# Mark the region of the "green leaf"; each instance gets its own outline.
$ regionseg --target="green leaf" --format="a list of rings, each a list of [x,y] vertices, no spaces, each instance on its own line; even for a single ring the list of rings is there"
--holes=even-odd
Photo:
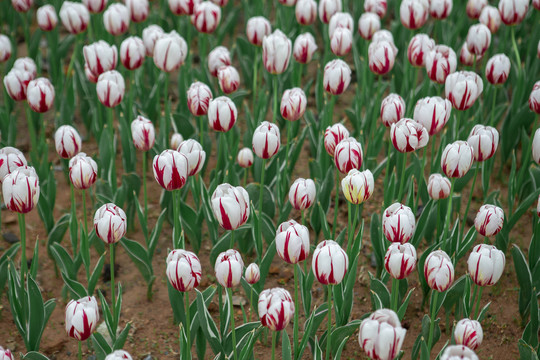
[[[105,259],[105,255],[102,255],[96,264],[92,273],[88,281],[88,293],[91,297],[94,292],[94,290],[100,275],[101,275],[104,264]]]
[[[518,305],[520,314],[523,320],[527,318],[529,314],[530,310],[530,302],[532,295],[532,279],[530,271],[527,263],[523,254],[517,245],[514,245],[511,250],[514,261],[514,265],[519,285],[519,298]]]
[[[282,331],[282,359],[285,360],[292,360],[292,351],[291,346],[290,339],[286,331],[284,331],[286,330]]]
[[[91,337],[92,342],[95,350],[98,357],[98,359],[103,360],[108,354],[112,353],[112,349],[103,336],[98,332],[94,332]]]
[[[399,308],[397,312],[397,314],[400,320],[401,321],[404,317],[410,301],[411,295],[415,289],[416,288],[411,288],[408,293],[407,296]]]
[[[73,294],[75,294],[77,298],[82,298],[86,296],[88,296],[87,292],[83,285],[77,281],[68,277],[63,271],[62,273],[62,277],[66,285],[70,290]]]
[[[390,308],[390,302],[391,296],[389,291],[385,284],[380,280],[376,278],[370,273],[369,272],[370,280],[370,285],[371,291],[377,295],[378,299],[380,299],[382,308]]]
[[[193,247],[197,254],[201,246],[202,238],[202,224],[198,223],[198,214],[189,206],[186,203],[182,202],[180,204],[180,211],[181,215],[182,227],[186,234],[189,239],[189,242]]]
[[[214,353],[214,354],[218,354],[223,353],[224,349],[222,348],[221,341],[219,337],[219,332],[215,323],[208,311],[204,301],[203,295],[200,291],[196,290],[197,294],[197,315],[199,318],[200,326]]]
[[[31,351],[24,355],[22,359],[25,360],[49,360],[49,358],[42,354],[38,352],[34,351]]]
[[[139,270],[145,281],[149,283],[153,280],[154,276],[152,264],[151,260],[148,255],[146,249],[136,241],[130,240],[124,237],[120,242],[123,247],[133,262]]]

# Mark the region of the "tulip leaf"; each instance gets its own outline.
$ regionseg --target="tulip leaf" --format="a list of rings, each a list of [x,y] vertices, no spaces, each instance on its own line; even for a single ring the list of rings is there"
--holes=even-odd
[[[156,222],[153,230],[152,231],[148,245],[147,251],[148,253],[149,259],[152,259],[154,255],[155,249],[157,245],[158,240],[161,233],[162,226],[166,216],[167,209],[163,209],[160,214]]]
[[[292,360],[292,351],[291,346],[290,339],[285,329],[282,332],[282,359],[285,360]]]
[[[42,354],[38,352],[34,351],[31,351],[27,353],[21,358],[24,360],[49,360],[49,358]]]
[[[521,202],[515,211],[510,217],[505,225],[507,227],[511,230],[519,220],[525,213],[535,201],[537,201],[540,193],[540,189],[537,189]]]
[[[401,321],[404,317],[410,301],[411,297],[412,294],[415,289],[416,288],[411,288],[408,293],[405,299],[399,307],[398,311],[397,312],[398,317],[400,320]]]
[[[429,222],[430,214],[434,203],[433,200],[429,200],[423,208],[420,216],[417,222],[415,231],[413,236],[410,242],[413,246],[417,247],[420,241],[423,237]]]
[[[471,227],[465,236],[462,240],[458,245],[457,247],[456,262],[458,261],[469,252],[471,248],[474,244],[476,236],[475,237],[476,232],[474,227]]]
[[[197,254],[200,248],[202,239],[202,224],[198,223],[198,216],[196,212],[188,205],[184,202],[180,202],[180,211],[181,215],[182,227],[186,234],[189,239],[189,242]]]
[[[346,341],[359,327],[362,321],[363,320],[357,319],[359,320],[354,320],[350,322],[343,326],[336,327],[331,333],[331,349],[335,349],[339,348],[342,341]],[[367,317],[367,313],[366,315],[365,317]]]
[[[66,232],[71,218],[71,214],[64,214],[54,225],[48,235],[47,246],[48,251],[50,252],[50,247],[54,243],[60,243],[62,240]]]
[[[369,272],[370,282],[370,288],[373,294],[377,295],[376,300],[380,301],[380,308],[390,308],[390,300],[391,296],[389,291],[385,284],[380,280],[376,278]],[[378,307],[375,307],[374,310],[379,309]]]
[[[519,302],[518,300],[520,314],[523,322],[529,315],[530,311],[530,303],[533,292],[532,289],[532,279],[531,275],[530,270],[523,254],[517,245],[514,244],[513,248],[511,250],[514,261],[514,265],[519,285]]]
[[[72,293],[78,298],[82,298],[88,295],[86,290],[84,286],[76,280],[69,278],[67,274],[63,272],[61,272],[63,280]]]
[[[341,359],[341,354],[348,340],[348,338],[344,338],[338,346],[334,356],[334,359],[337,360]]]
[[[61,272],[66,274],[70,278],[76,278],[76,274],[78,269],[74,266],[73,260],[69,254],[60,244],[55,242],[51,245],[50,251],[57,264],[60,268]]]
[[[21,246],[19,242],[12,245],[9,249],[5,251],[0,258],[0,299],[8,278],[9,273],[8,268],[10,260],[15,256]]]
[[[240,352],[240,360],[246,359],[247,360],[253,358],[253,348],[256,341],[262,329],[262,326],[259,326],[258,328],[245,335],[237,345],[237,352]],[[244,343],[244,338],[246,340]]]
[[[538,356],[534,347],[527,343],[522,339],[518,339],[518,346],[521,360],[538,360]]]
[[[93,296],[94,290],[100,275],[101,275],[104,264],[105,259],[105,255],[101,255],[93,270],[92,274],[88,280],[88,291],[89,296]]]
[[[147,283],[153,282],[154,274],[151,259],[148,255],[147,251],[142,245],[135,241],[128,239],[125,237],[120,240],[122,246],[138,269],[146,282]]]
[[[260,293],[264,287],[267,275],[269,274],[271,265],[276,253],[276,249],[275,240],[270,243],[267,249],[264,257],[262,260],[260,267],[260,279],[258,283],[253,287]]]
[[[223,353],[224,349],[222,347],[221,342],[219,336],[219,332],[214,321],[208,311],[202,294],[200,291],[196,290],[197,296],[197,315],[199,318],[200,326],[214,353],[214,354],[218,354]]]
[[[108,354],[112,353],[112,349],[105,339],[102,334],[96,331],[92,334],[91,339],[97,356],[99,360],[103,360]]]
[[[269,187],[265,185],[263,189],[263,212],[271,218],[275,218],[275,212],[276,206],[274,196],[271,191]],[[260,184],[251,183],[246,186],[246,191],[248,192],[249,198],[252,204],[254,209],[259,210]]]
[[[185,323],[185,318],[184,299],[183,294],[177,290],[172,286],[167,279],[167,286],[168,292],[169,302],[173,311],[174,324]]]
[[[320,202],[317,202],[316,207],[318,209],[319,217],[321,220],[323,235],[325,239],[331,239],[331,234],[328,223],[326,217],[326,213],[323,209]],[[337,226],[337,224],[333,224],[333,226]]]
[[[131,327],[131,322],[128,322],[124,328],[117,337],[116,340],[113,345],[113,350],[119,350],[123,348]]]
[[[487,316],[487,311],[488,311],[491,304],[491,302],[488,302],[481,310],[479,314],[478,313],[477,321],[482,322],[485,318],[486,314]]]
[[[538,340],[539,324],[539,313],[538,302],[537,298],[536,289],[534,288],[531,295],[530,308],[530,320],[525,329],[523,333],[522,338],[530,345],[534,348],[538,348],[539,338]]]

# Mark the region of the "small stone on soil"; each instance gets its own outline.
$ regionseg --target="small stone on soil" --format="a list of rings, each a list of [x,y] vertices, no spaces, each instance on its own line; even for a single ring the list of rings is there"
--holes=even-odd
[[[13,233],[11,232],[6,232],[8,233],[4,233],[3,236],[4,240],[10,244],[12,244],[16,243],[20,241],[18,237]]]

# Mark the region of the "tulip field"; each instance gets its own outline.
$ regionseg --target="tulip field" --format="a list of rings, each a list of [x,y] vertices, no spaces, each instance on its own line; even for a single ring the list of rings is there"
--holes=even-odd
[[[79,1],[5,0],[0,2],[0,203],[0,360],[109,359],[273,359],[421,359],[539,359],[540,351],[540,0],[84,0]]]

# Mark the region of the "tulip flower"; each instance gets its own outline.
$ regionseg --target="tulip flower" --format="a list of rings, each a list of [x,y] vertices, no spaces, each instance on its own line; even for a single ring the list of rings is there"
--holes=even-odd
[[[166,274],[172,286],[177,290],[181,292],[185,292],[190,291],[199,286],[201,280],[202,270],[199,258],[192,252],[181,249],[175,249],[170,252],[167,258],[167,265]]]
[[[170,145],[170,146],[172,150],[176,150],[184,140],[182,135],[179,133],[175,133],[171,136]]]
[[[148,119],[142,116],[138,116],[131,124],[131,129],[133,140],[134,146],[139,150],[144,151],[148,151],[154,146],[155,140],[155,130],[152,122]]]
[[[402,328],[398,317],[396,313],[389,309],[380,309],[375,311],[367,318],[362,321],[359,332],[359,340],[360,346],[366,353],[369,358],[380,360],[390,360],[395,358],[400,351],[406,334],[406,329]]]
[[[188,107],[191,113],[196,116],[206,115],[208,111],[208,107],[210,102],[213,98],[211,90],[206,84],[197,81],[197,82],[192,83],[190,87],[187,92],[187,101]]]
[[[295,8],[295,15],[297,22],[301,25],[312,25],[316,21],[317,17],[317,3],[313,0],[297,0]]]
[[[440,360],[453,360],[457,359],[464,360],[479,360],[478,356],[474,352],[474,351],[467,347],[463,345],[448,345],[445,349],[440,358]]]
[[[342,8],[342,0],[320,0],[318,6],[318,12],[320,20],[324,23],[328,24],[333,15],[338,12],[341,12]]]
[[[350,83],[352,71],[351,70],[347,63],[340,59],[336,59],[331,61],[326,64],[324,69],[323,86],[325,90],[333,95],[339,95],[343,93],[348,87]]]
[[[334,32],[331,38],[331,45],[330,43],[331,51],[337,56],[345,56],[351,51],[352,47],[353,36],[351,30],[346,28],[338,27]]]
[[[465,41],[462,46],[460,50],[459,59],[462,64],[466,66],[473,66],[475,65],[475,61],[479,61],[482,59],[483,55],[481,56],[477,56],[473,53],[469,52],[468,45]]]
[[[148,0],[125,0],[125,4],[127,7],[130,14],[130,18],[132,22],[139,23],[144,21],[147,19],[149,12],[149,5]]]
[[[400,6],[400,16],[401,22],[406,28],[415,30],[423,26],[427,20],[429,13],[429,9],[430,3],[426,0],[402,0]]]
[[[497,149],[499,140],[499,135],[498,131],[494,128],[489,126],[479,125],[475,125],[472,130],[467,141],[472,148],[474,153],[474,157],[475,161],[481,162],[486,160],[492,157]]]
[[[516,25],[522,22],[527,12],[529,5],[529,0],[499,0],[498,8],[501,16],[503,23],[509,26]]]
[[[317,280],[324,285],[335,285],[341,283],[348,269],[348,257],[346,253],[339,245],[339,244],[332,240],[324,240],[318,244],[313,254],[312,269]]]
[[[466,318],[459,320],[456,325],[454,331],[454,340],[457,345],[464,345],[472,350],[476,350],[482,342],[483,338],[483,331],[480,322]]]
[[[186,58],[188,50],[186,41],[174,31],[170,33],[162,35],[159,39],[156,40],[154,48],[153,57],[155,65],[161,70],[167,72],[171,72],[178,69],[184,62]]]
[[[435,41],[425,34],[416,34],[411,40],[408,45],[407,54],[410,64],[416,67],[425,67],[425,59],[428,53],[433,50],[435,46]]]
[[[483,56],[489,47],[491,42],[491,33],[489,29],[486,25],[482,24],[475,24],[469,28],[466,40],[467,45],[469,51],[477,56]]]
[[[385,29],[381,29],[383,30],[376,31],[373,35],[372,40],[372,42],[377,42],[384,41],[389,42],[392,48],[395,57],[397,55],[398,51],[397,47],[395,45],[393,36],[391,32]]]
[[[112,203],[107,203],[100,207],[96,212],[94,216],[94,228],[97,236],[106,243],[111,244],[118,243],[126,233],[127,227],[126,223],[127,219],[125,212],[119,207]]]
[[[308,227],[297,223],[294,219],[280,224],[276,232],[276,236],[275,240],[277,253],[282,260],[290,264],[296,264],[305,260],[309,254],[310,250],[310,239]]]
[[[470,108],[483,91],[483,83],[481,77],[474,72],[466,71],[461,71],[448,75],[448,76],[445,82],[445,93],[447,98],[451,101],[453,106],[458,110],[466,110]]]
[[[165,150],[160,155],[156,155],[153,160],[153,170],[155,179],[165,190],[170,191],[181,189],[185,185],[188,174],[188,161],[186,156],[175,150]]]
[[[486,78],[491,84],[495,85],[504,84],[509,76],[511,66],[510,59],[506,55],[501,53],[495,55],[488,60],[485,71]]]
[[[0,63],[5,62],[11,57],[12,49],[10,38],[3,34],[0,34]]]
[[[329,127],[325,130],[324,141],[324,145],[327,152],[333,159],[335,152],[336,146],[344,139],[349,138],[349,132],[340,122]]]
[[[36,13],[36,17],[38,25],[42,31],[52,31],[56,26],[58,22],[58,17],[55,8],[51,5],[46,5],[39,7]]]
[[[18,12],[22,12],[24,13],[28,11],[32,6],[34,2],[33,0],[11,0],[12,5],[14,9]]]
[[[193,13],[191,16],[191,22],[199,32],[209,34],[213,33],[217,28],[220,22],[221,18],[221,8],[215,4],[209,1],[204,1],[195,5]]]
[[[15,69],[28,72],[31,74],[31,78],[32,80],[36,78],[37,74],[37,66],[35,62],[32,58],[26,57],[22,57],[17,59],[16,59],[13,65],[12,69]]]
[[[27,96],[27,88],[29,83],[33,78],[32,74],[26,71],[15,69],[11,69],[5,76],[3,80],[6,91],[13,100],[18,101],[26,100]]]
[[[242,186],[234,187],[230,184],[224,183],[225,184],[218,185],[211,198],[211,203],[213,212],[220,225],[226,230],[235,230],[246,222],[250,213],[250,202],[248,193]]]
[[[416,250],[412,244],[408,243],[402,244],[394,242],[389,246],[385,256],[384,265],[387,272],[395,279],[403,279],[409,276],[416,267],[417,257]]]
[[[497,32],[501,24],[501,17],[499,12],[497,8],[492,6],[487,5],[489,6],[485,6],[480,15],[479,22],[487,26],[491,32],[493,34]]]
[[[196,4],[197,5],[202,1],[200,0],[168,0],[169,9],[170,9],[173,14],[178,15],[193,15]]]
[[[193,176],[199,173],[204,165],[206,157],[206,153],[203,149],[200,143],[193,139],[187,139],[189,140],[182,141],[177,148],[177,152],[184,156],[187,161],[187,169],[188,167],[187,176]]]
[[[143,28],[142,35],[143,42],[146,50],[146,56],[153,57],[154,50],[155,44],[159,38],[166,34],[161,27],[157,25],[150,25],[144,29]]]
[[[334,35],[335,31],[339,28],[343,28],[348,29],[352,34],[354,23],[352,16],[348,13],[344,12],[336,12],[330,19],[328,30],[330,40]]]
[[[292,318],[295,311],[295,305],[289,292],[282,288],[273,288],[271,289],[266,289],[260,293],[258,303],[258,311],[260,320],[262,325],[273,331],[280,331],[286,328]]]
[[[375,13],[376,14],[381,18],[385,16],[387,9],[387,0],[368,0],[364,1],[364,11],[367,12]]]
[[[295,87],[297,88],[288,89],[283,93],[281,101],[280,110],[282,117],[287,120],[291,121],[295,121],[300,119],[304,114],[306,109],[307,101],[306,95],[302,89]]]
[[[385,210],[382,217],[382,226],[384,235],[388,241],[403,244],[407,243],[412,237],[414,233],[416,225],[415,222],[415,218],[411,208],[399,203],[394,203]]]
[[[394,65],[395,60],[397,51],[395,49],[395,45],[387,41],[373,41],[368,48],[368,53],[369,67],[372,72],[378,75],[383,75],[391,71]]]
[[[362,150],[361,145],[356,139],[352,138],[347,138],[343,140],[336,146],[334,154],[334,162],[337,168],[341,173],[346,174],[353,169],[360,169],[363,161],[363,154]]]
[[[304,64],[309,63],[312,59],[314,54],[318,47],[317,46],[314,37],[309,33],[304,33],[297,36],[294,43],[293,50],[293,56],[297,62]]]
[[[294,181],[290,188],[289,195],[289,201],[293,207],[297,210],[304,210],[310,207],[314,202],[316,195],[316,190],[314,181],[310,179],[299,178]]]
[[[484,7],[485,8],[488,4],[488,0],[468,0],[466,7],[466,12],[469,18],[473,19],[478,19]]]
[[[246,35],[250,43],[256,46],[262,46],[263,38],[271,34],[271,25],[269,21],[265,17],[261,16],[256,16],[248,19],[246,26]]]
[[[218,77],[220,89],[226,94],[234,93],[238,88],[240,84],[240,77],[238,72],[235,67],[231,66],[222,66],[218,71]]]
[[[125,84],[123,76],[119,72],[115,70],[111,70],[103,73],[99,75],[96,87],[98,98],[103,105],[110,108],[113,108],[120,104],[124,96],[125,90]]]
[[[397,94],[392,93],[385,97],[381,103],[380,115],[384,125],[387,127],[391,127],[391,125],[397,122],[404,117],[406,106],[404,101],[402,97]]]
[[[532,4],[535,9],[540,10],[540,0],[532,0]]]
[[[60,9],[59,15],[63,25],[69,33],[74,34],[78,34],[85,31],[88,25],[90,19],[90,15],[86,7],[82,4],[74,2],[68,1],[64,1]]]
[[[108,0],[82,0],[82,3],[85,5],[89,12],[94,14],[101,13],[106,8]]]
[[[15,360],[12,353],[8,348],[4,349],[1,345],[0,348],[0,360]]]
[[[121,35],[125,33],[129,29],[130,21],[130,13],[127,7],[123,4],[118,3],[114,3],[109,6],[105,11],[103,15],[104,26],[107,32],[114,36]]]
[[[438,134],[446,124],[450,118],[452,106],[450,101],[437,96],[438,97],[428,97],[418,100],[414,110],[414,114],[413,116],[414,120],[422,125],[427,130],[429,135],[432,136]]]
[[[18,168],[27,166],[27,161],[23,153],[19,150],[13,147],[8,146],[0,149],[0,183],[2,183],[3,179],[12,172]]]
[[[86,64],[89,70],[96,78],[103,73],[115,69],[117,64],[117,49],[115,45],[111,45],[100,39],[99,41],[83,47],[83,52]]]
[[[257,283],[260,279],[260,270],[257,264],[253,263],[249,264],[245,271],[244,277],[247,283],[251,284],[252,285]]]
[[[237,286],[240,282],[242,275],[243,271],[244,263],[239,252],[233,249],[230,249],[226,251],[219,254],[216,260],[214,269],[216,278],[220,285],[226,288],[231,288]]]
[[[441,167],[446,176],[450,178],[459,178],[464,176],[468,172],[472,165],[474,160],[474,150],[466,141],[457,141],[446,146],[443,152],[441,160]]]
[[[262,48],[263,46],[263,63],[266,70],[272,74],[281,74],[287,69],[292,51],[292,41],[282,32],[278,29],[271,34],[263,38]]]
[[[55,95],[55,91],[53,86],[51,82],[46,78],[38,78],[34,80],[32,80],[28,83],[27,92],[27,101],[30,108],[34,111],[39,113],[43,113],[48,111],[52,106],[54,101]]]
[[[494,246],[485,244],[479,244],[474,247],[467,261],[469,275],[471,276],[471,280],[478,286],[491,286],[497,283],[501,276],[505,266],[505,256],[503,252],[499,250]]]
[[[233,101],[229,97],[222,96],[215,99],[210,100],[208,108],[208,119],[210,127],[216,131],[222,132],[226,132],[232,129],[236,121],[237,117],[237,110],[236,106]]]
[[[263,159],[268,159],[274,156],[278,151],[280,147],[280,135],[279,128],[275,124],[264,121],[255,129],[253,136],[252,143],[252,148],[255,154],[259,157]]]
[[[405,153],[414,151],[427,145],[429,138],[428,131],[420,123],[408,118],[404,118],[391,125],[391,139],[394,146],[398,151]]]
[[[85,190],[89,188],[94,184],[97,179],[98,168],[96,163],[93,159],[82,152],[79,152],[78,154],[72,157],[69,163],[69,174],[70,180],[73,185],[76,189]]]
[[[476,216],[475,221],[475,227],[478,232],[483,236],[488,237],[494,236],[500,232],[502,228],[504,221],[504,211],[499,207],[492,205],[483,205],[479,210]]]
[[[373,193],[374,189],[374,179],[372,174],[370,170],[360,171],[356,169],[351,169],[347,175],[341,182],[341,187],[344,194],[347,200],[351,203],[357,205],[362,203],[370,198]]]
[[[449,179],[439,174],[432,174],[429,178],[427,187],[429,196],[434,200],[438,200],[447,198],[450,194],[451,188],[451,183]]]
[[[358,33],[366,40],[371,40],[373,35],[377,31],[379,31],[381,27],[380,18],[376,13],[366,12],[361,15],[358,21]]]
[[[430,288],[439,292],[444,292],[452,285],[454,277],[454,268],[450,258],[443,250],[436,250],[429,254],[425,261],[424,270],[424,276]],[[433,322],[436,319],[432,319]]]
[[[5,206],[11,211],[16,212],[21,214],[25,214],[31,211],[37,203],[40,195],[40,189],[38,176],[34,168],[22,165],[6,174],[2,181],[2,189]]]
[[[425,65],[428,76],[431,80],[440,84],[444,83],[448,75],[455,72],[457,65],[457,57],[455,51],[444,45],[436,45],[431,51],[426,54],[425,59]]]
[[[96,329],[99,318],[99,311],[97,302],[94,296],[89,296],[76,300],[72,300],[67,304],[65,314],[65,327],[67,334],[71,337],[81,341],[87,340]]]
[[[431,0],[430,3],[429,8],[429,12],[432,17],[436,19],[441,20],[447,18],[452,10],[453,4],[453,0]]]
[[[237,157],[237,161],[240,167],[244,168],[248,168],[252,166],[254,159],[252,150],[249,148],[245,147],[239,151]]]
[[[534,85],[529,98],[529,108],[534,112],[537,114],[540,114],[540,81],[537,81]],[[534,156],[536,157],[533,158],[538,159],[540,156],[538,157]],[[537,163],[540,163],[540,161],[537,161]]]
[[[123,350],[116,350],[112,353],[110,354],[105,357],[105,360],[132,360],[132,358],[130,354],[127,351]]]
[[[211,51],[208,55],[208,67],[210,72],[212,76],[217,77],[219,68],[223,66],[227,66],[231,65],[231,61],[230,54],[229,50],[223,46],[218,46]]]
[[[126,69],[130,70],[134,70],[140,67],[145,59],[146,49],[144,43],[142,39],[138,37],[133,36],[125,39],[122,43],[120,47],[120,58],[123,65]]]

